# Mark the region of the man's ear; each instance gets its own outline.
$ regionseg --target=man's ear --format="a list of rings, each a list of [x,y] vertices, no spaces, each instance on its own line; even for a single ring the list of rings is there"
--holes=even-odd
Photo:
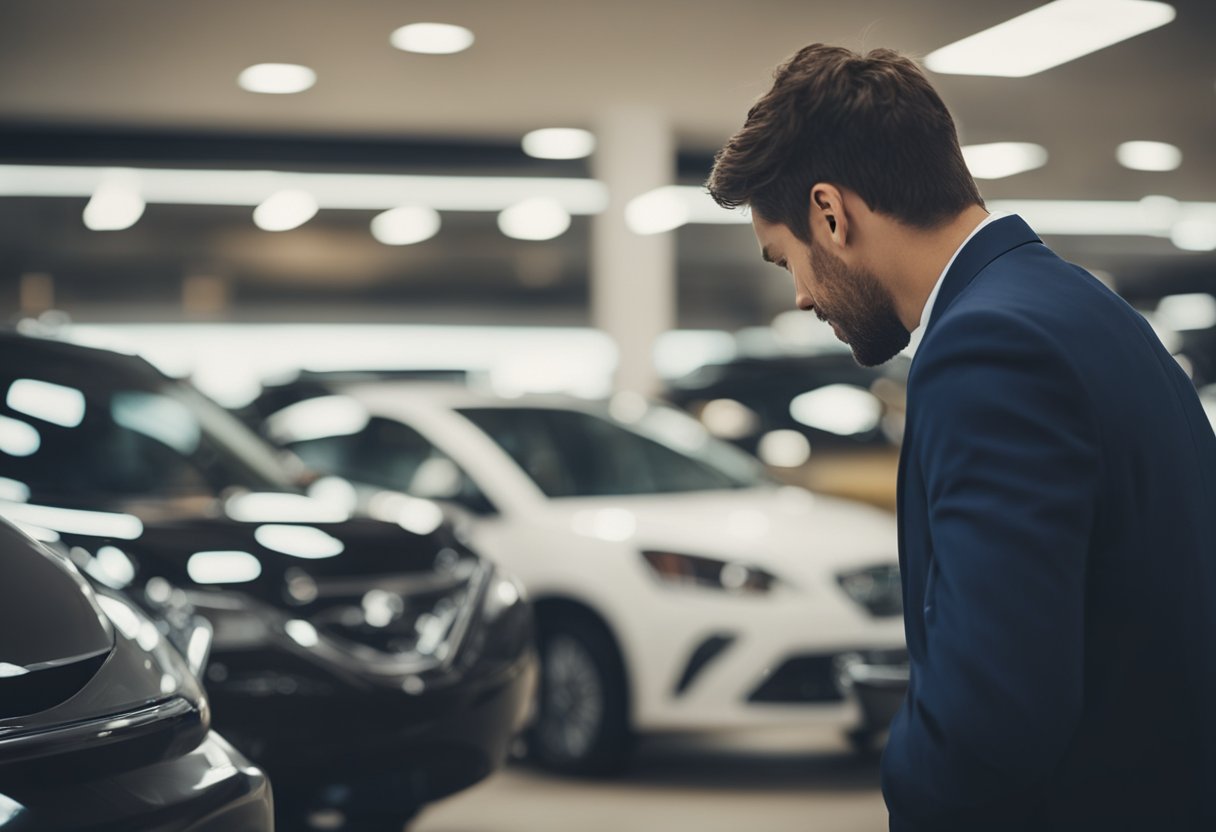
[[[848,238],[848,219],[845,211],[843,195],[837,187],[828,183],[816,183],[812,188],[810,193],[809,220],[812,239],[819,239],[825,243],[829,242],[838,247],[844,247]]]

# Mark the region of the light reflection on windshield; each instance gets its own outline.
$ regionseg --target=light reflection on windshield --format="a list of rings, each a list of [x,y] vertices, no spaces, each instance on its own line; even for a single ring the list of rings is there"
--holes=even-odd
[[[235,418],[188,385],[156,376],[129,375],[122,381],[99,375],[74,387],[32,378],[0,379],[0,389],[8,389],[0,419],[0,478],[26,486],[25,498],[40,502],[72,500],[214,496],[226,491],[296,492],[300,490],[274,449]]]

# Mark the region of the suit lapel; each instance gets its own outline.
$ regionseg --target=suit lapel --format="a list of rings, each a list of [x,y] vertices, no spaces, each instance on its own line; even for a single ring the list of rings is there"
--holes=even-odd
[[[994,260],[1009,251],[1024,244],[1041,241],[1032,229],[1019,216],[1013,215],[996,220],[978,232],[962,249],[950,267],[944,279],[926,328],[926,336],[945,311],[981,270]]]

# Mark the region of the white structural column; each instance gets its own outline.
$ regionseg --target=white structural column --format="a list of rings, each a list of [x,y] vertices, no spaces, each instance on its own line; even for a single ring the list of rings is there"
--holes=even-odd
[[[616,107],[604,110],[596,126],[597,148],[592,161],[592,174],[607,185],[610,201],[607,210],[592,219],[590,290],[592,324],[615,340],[620,355],[615,388],[649,395],[657,391],[658,381],[652,354],[657,336],[675,327],[676,303],[676,266],[674,233],[639,236],[626,226],[624,210],[629,200],[652,189],[673,183],[677,158],[670,126],[661,109],[644,107]]]

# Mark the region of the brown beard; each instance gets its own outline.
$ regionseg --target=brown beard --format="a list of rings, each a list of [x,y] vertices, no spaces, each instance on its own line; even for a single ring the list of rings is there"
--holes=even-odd
[[[820,289],[816,294],[815,312],[821,320],[829,320],[839,328],[841,338],[852,350],[856,361],[863,366],[876,366],[890,360],[909,344],[910,334],[897,315],[893,297],[871,271],[847,266],[843,261],[813,243],[810,251],[812,267]]]

